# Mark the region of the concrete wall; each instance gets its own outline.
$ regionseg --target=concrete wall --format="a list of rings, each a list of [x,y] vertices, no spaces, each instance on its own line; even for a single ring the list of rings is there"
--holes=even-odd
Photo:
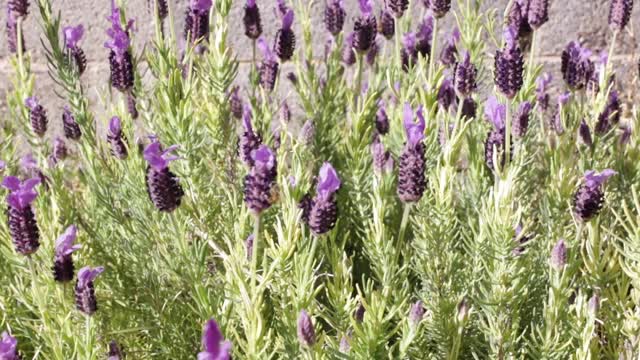
[[[536,50],[537,58],[546,65],[548,70],[557,74],[559,70],[559,56],[566,43],[576,38],[596,52],[607,48],[611,34],[607,22],[609,0],[550,0],[550,20],[539,32],[540,45]],[[54,0],[55,10],[62,10],[63,25],[84,24],[86,29],[85,39],[80,43],[87,55],[89,64],[83,80],[90,92],[91,98],[97,106],[102,93],[107,91],[108,72],[107,51],[103,46],[106,36],[104,31],[108,26],[109,0]],[[26,44],[32,56],[32,68],[36,77],[36,93],[43,101],[48,110],[54,133],[58,131],[63,102],[54,95],[54,85],[47,73],[46,61],[40,44],[41,32],[38,21],[39,17],[36,5],[31,4],[31,12],[25,23]],[[637,57],[638,39],[632,35],[640,32],[640,4],[636,4],[632,17],[632,26],[619,38],[617,54],[613,60],[618,64],[618,79],[622,80],[623,91],[629,94],[638,92],[637,71]],[[128,0],[128,16],[135,18],[138,30],[135,36],[135,46],[138,52],[143,47],[146,40],[151,38],[153,27],[151,16],[147,9],[147,0]],[[250,43],[243,35],[241,18],[244,1],[236,0],[231,13],[231,43],[241,61],[245,62],[240,68],[246,68],[246,61],[251,58]],[[0,42],[0,94],[0,109],[5,106],[4,92],[12,86],[8,80],[11,71],[5,34]],[[275,0],[257,0],[262,11],[264,34],[271,39],[279,23],[274,12]],[[318,0],[313,4],[312,19],[314,27],[317,31],[314,35],[318,55],[326,37],[322,20],[323,0]],[[182,32],[184,13],[189,0],[168,0],[175,14],[177,31]],[[484,0],[484,8],[497,8],[499,15],[503,12],[508,0]],[[345,0],[348,13],[347,29],[351,28],[352,18],[357,12],[357,0]],[[449,33],[454,20],[450,13],[444,25],[440,27],[442,34]],[[0,22],[5,23],[7,0],[0,0]],[[109,114],[97,114],[99,119],[104,119]],[[2,109],[0,119],[5,117],[6,112]],[[247,73],[241,69],[240,76]],[[455,10],[457,1],[453,0]],[[378,7],[382,1],[377,0]]]

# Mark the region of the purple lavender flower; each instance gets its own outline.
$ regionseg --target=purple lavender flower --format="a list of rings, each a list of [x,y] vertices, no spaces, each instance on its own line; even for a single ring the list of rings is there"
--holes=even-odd
[[[318,177],[318,183],[316,189],[316,196],[312,199],[311,206],[308,212],[308,224],[313,233],[317,236],[324,234],[333,229],[337,221],[338,212],[337,201],[335,194],[341,185],[341,181],[338,176],[335,170],[330,163],[325,162],[320,169]]]
[[[389,173],[393,170],[394,166],[394,160],[389,151],[385,150],[384,146],[377,136],[371,146],[372,155],[373,159],[373,169],[376,174],[381,175]]]
[[[343,63],[348,66],[352,66],[356,62],[356,58],[354,50],[353,43],[354,34],[352,33],[347,36],[347,37],[344,42],[342,52],[342,59]]]
[[[541,74],[536,80],[536,97],[538,106],[544,111],[548,108],[549,104],[549,100],[550,98],[548,92],[549,87],[552,81],[552,75],[548,73]]]
[[[344,0],[329,0],[325,8],[324,15],[324,21],[327,31],[334,36],[336,36],[341,32],[343,28],[346,16],[346,12],[344,8]]]
[[[434,18],[429,13],[419,25],[418,31],[416,34],[416,49],[419,54],[426,58],[430,56],[431,49],[432,45],[432,41],[434,24]]]
[[[8,48],[10,53],[14,54],[18,52],[18,20],[19,16],[8,7],[7,10],[6,27]],[[22,32],[20,42],[22,46],[23,53],[26,49],[24,38],[24,34]]]
[[[596,134],[604,134],[608,132],[619,122],[621,115],[622,110],[621,105],[618,94],[617,90],[610,90],[609,97],[607,103],[603,111],[599,114],[595,129]]]
[[[99,267],[93,268],[86,266],[78,271],[77,280],[75,288],[75,296],[76,308],[80,311],[89,316],[93,315],[97,310],[97,301],[95,296],[94,281],[98,275],[99,275],[104,271],[104,267]]]
[[[506,159],[505,148],[506,138],[505,133],[506,105],[500,104],[496,98],[492,96],[487,101],[485,105],[485,115],[492,124],[493,128],[489,133],[485,142],[485,162],[490,170],[495,170],[495,166],[493,157],[495,152],[497,154],[497,158],[500,163],[500,167],[504,166]]]
[[[25,106],[30,109],[29,114],[31,126],[33,131],[37,136],[42,137],[45,135],[47,128],[48,121],[46,111],[39,101],[36,96],[32,96],[25,100]]]
[[[298,341],[303,345],[308,347],[312,347],[316,342],[315,335],[315,331],[311,319],[309,315],[305,310],[301,310],[297,322],[297,329]]]
[[[606,169],[599,173],[590,170],[585,173],[583,181],[573,197],[573,212],[577,219],[583,222],[586,222],[596,216],[603,207],[604,199],[604,193],[601,186],[608,180],[608,178],[616,174],[616,172],[610,169]]]
[[[52,159],[54,164],[60,161],[63,161],[68,155],[68,150],[65,143],[63,142],[65,141],[58,137],[56,137],[54,141],[53,151],[52,155]]]
[[[477,86],[477,70],[474,64],[471,63],[470,54],[465,51],[461,62],[456,63],[454,70],[454,85],[456,93],[461,97],[466,97],[476,90]]]
[[[19,17],[25,18],[28,14],[29,2],[28,0],[8,0],[7,4],[7,8],[8,12],[11,12],[16,18]]]
[[[359,0],[359,4],[361,12],[361,15],[355,19],[354,28],[353,47],[358,51],[363,53],[367,52],[375,40],[377,28],[376,18],[373,14],[373,5],[371,0]]]
[[[206,48],[203,44],[204,42],[208,42],[209,34],[209,14],[212,4],[212,0],[191,0],[188,8],[186,12],[184,34],[184,38],[190,42],[191,44],[196,46],[195,50],[197,54],[204,52]]]
[[[272,91],[274,90],[278,75],[279,65],[277,59],[275,55],[268,46],[266,42],[262,37],[258,41],[258,46],[263,56],[262,62],[259,68],[259,74],[260,76],[259,81],[260,85],[267,91]]]
[[[520,104],[518,109],[514,116],[513,120],[512,131],[512,135],[517,138],[523,138],[527,132],[529,124],[530,114],[532,107],[531,102],[525,101]]]
[[[262,145],[252,152],[253,165],[250,172],[246,176],[244,180],[244,201],[248,208],[254,213],[258,214],[267,209],[273,204],[277,190],[276,182],[277,172],[277,161],[274,153],[268,146]]]
[[[109,350],[107,354],[107,360],[120,360],[124,359],[122,350],[120,348],[118,344],[115,340],[112,340],[109,344],[108,349],[109,347]]]
[[[475,118],[477,109],[477,105],[475,101],[472,97],[466,97],[461,101],[463,101],[461,115],[464,118],[471,119]]]
[[[429,7],[430,9],[433,13],[436,18],[440,18],[444,17],[451,7],[451,0],[430,0],[429,3]]]
[[[409,1],[407,0],[387,0],[387,5],[391,10],[396,18],[401,18],[404,13],[407,9],[409,5]]]
[[[372,44],[372,45],[366,54],[365,59],[367,64],[372,67],[375,65],[375,62],[378,54],[380,50],[380,46],[376,38]],[[364,91],[363,89],[363,93],[366,93],[365,89]]]
[[[389,119],[385,109],[385,104],[381,99],[377,104],[377,108],[375,121],[375,125],[377,133],[381,135],[386,135],[389,131]]]
[[[633,6],[633,0],[611,0],[610,10],[608,19],[609,25],[614,31],[619,31],[623,30],[625,26],[629,23]]]
[[[295,34],[292,29],[292,25],[294,18],[293,10],[285,7],[287,11],[282,16],[282,26],[276,33],[274,41],[273,49],[283,63],[290,60],[293,55],[295,49],[296,39]],[[284,6],[283,0],[280,0]]]
[[[132,56],[129,49],[130,43],[129,32],[133,30],[134,23],[133,19],[128,21],[126,28],[123,28],[120,22],[120,8],[113,8],[111,16],[107,19],[111,21],[111,27],[106,31],[110,39],[104,43],[104,46],[110,50],[109,59],[110,65],[111,85],[115,88],[122,92],[127,92],[134,86],[134,69]]]
[[[461,35],[459,29],[456,27],[452,32],[444,46],[440,55],[440,62],[445,66],[451,66],[457,63],[457,44],[460,40]]]
[[[381,10],[380,16],[380,20],[378,24],[378,32],[384,36],[388,40],[394,37],[395,31],[395,20],[393,16],[390,11],[386,8]]]
[[[20,165],[22,169],[28,176],[28,177],[32,177],[40,179],[41,185],[43,186],[44,190],[48,190],[48,186],[49,180],[42,172],[39,168],[36,160],[32,154],[27,154],[20,159]]]
[[[68,282],[72,280],[74,275],[74,266],[72,257],[72,253],[78,250],[83,246],[79,245],[73,245],[77,237],[77,229],[75,225],[71,225],[66,230],[57,240],[55,244],[55,253],[53,271],[55,281],[62,282]]]
[[[151,200],[157,209],[164,212],[171,212],[178,208],[181,203],[181,199],[184,194],[183,190],[176,175],[169,170],[169,164],[180,158],[170,153],[178,149],[177,145],[170,146],[166,150],[162,150],[162,146],[158,140],[154,139],[152,143],[147,146],[143,155],[148,164],[146,175],[147,192]]]
[[[440,107],[444,112],[448,112],[451,107],[455,104],[457,100],[456,93],[455,89],[453,85],[453,79],[450,77],[448,77],[443,80],[441,85],[438,91],[437,98],[438,103]]]
[[[557,271],[561,271],[567,263],[567,248],[564,239],[560,239],[554,246],[551,252],[550,261],[551,266]]]
[[[425,120],[423,116],[423,111],[421,105],[416,111],[416,116],[418,119],[418,123],[414,122],[414,113],[409,103],[404,104],[403,119],[407,140],[399,160],[399,169],[397,191],[400,200],[406,203],[417,202],[422,196],[426,188],[427,182],[425,175],[425,148],[423,143],[425,126]]]
[[[210,319],[205,325],[203,330],[202,341],[203,351],[198,354],[197,359],[200,360],[230,360],[232,351],[230,350],[232,345],[230,341],[225,341],[216,321],[214,319]]]
[[[110,120],[109,127],[109,132],[107,135],[107,140],[110,145],[110,150],[112,155],[121,160],[127,159],[128,153],[128,148],[126,144],[126,138],[122,130],[120,117],[115,116]]]
[[[582,119],[578,131],[579,138],[582,143],[588,147],[592,147],[593,145],[593,141],[590,128],[584,119]]]
[[[284,100],[280,109],[280,120],[281,118],[282,123],[286,124],[290,122],[291,118],[291,112],[288,104],[285,99],[285,102]]]
[[[548,15],[549,0],[530,0],[527,15],[528,23],[533,29],[537,29],[541,27],[545,23],[549,20]]]
[[[87,63],[86,56],[84,52],[78,45],[78,43],[82,38],[84,34],[84,28],[82,24],[75,26],[67,26],[63,28],[63,30],[65,45],[69,55],[73,60],[79,75],[83,74],[86,68]]]
[[[581,47],[579,43],[575,41],[573,41],[568,44],[561,57],[561,72],[566,83],[572,90],[580,90],[585,87],[595,70],[594,63],[590,60],[591,50]]]
[[[315,135],[315,125],[312,119],[308,119],[303,125],[300,131],[299,140],[301,143],[308,146],[313,144],[314,143]]]
[[[39,239],[39,231],[34,213],[31,204],[39,194],[33,189],[42,181],[38,178],[34,178],[21,182],[17,177],[11,176],[6,176],[2,182],[2,186],[11,191],[7,197],[8,208],[7,212],[8,218],[8,226],[16,251],[21,254],[27,256],[36,252],[40,246]]]
[[[630,142],[632,133],[632,127],[628,124],[624,124],[620,126],[621,134],[620,132],[619,143],[621,145],[626,145]]]
[[[10,335],[4,331],[0,337],[0,359],[5,360],[20,360],[21,358],[18,353],[17,346],[18,343],[16,338]]]
[[[242,136],[240,137],[239,150],[239,154],[242,161],[249,167],[253,166],[253,162],[252,153],[262,144],[262,140],[261,136],[254,131],[252,125],[252,119],[251,108],[247,105],[245,105],[243,111],[242,119],[244,130]]]
[[[418,53],[416,47],[417,40],[415,33],[409,32],[403,36],[403,47],[401,51],[401,57],[402,69],[407,72],[414,66],[417,61],[417,57]]]
[[[67,139],[77,140],[81,137],[82,133],[78,123],[77,123],[71,110],[68,106],[65,106],[63,111],[62,118],[64,134]]]
[[[495,84],[502,94],[511,99],[519,92],[523,84],[523,78],[524,62],[522,53],[517,42],[516,32],[513,27],[507,27],[504,32],[504,36],[506,45],[502,50],[496,50],[494,74]]]
[[[249,38],[253,40],[258,39],[262,33],[262,28],[260,12],[255,0],[247,0],[244,8],[244,12],[243,21],[245,29],[245,35]]]
[[[508,26],[515,29],[517,39],[524,39],[528,37],[532,34],[533,30],[530,25],[528,21],[529,0],[518,0],[513,2],[507,18],[507,22]]]
[[[419,300],[414,303],[411,306],[408,319],[411,326],[414,327],[418,326],[424,317],[425,311],[425,309],[422,301]]]
[[[358,306],[354,312],[353,316],[355,321],[358,323],[362,323],[364,321],[364,317],[366,312],[366,308],[364,306],[362,302],[359,302]]]
[[[239,87],[235,86],[231,91],[229,98],[229,105],[231,114],[237,119],[242,119],[244,109],[243,102],[239,92]]]

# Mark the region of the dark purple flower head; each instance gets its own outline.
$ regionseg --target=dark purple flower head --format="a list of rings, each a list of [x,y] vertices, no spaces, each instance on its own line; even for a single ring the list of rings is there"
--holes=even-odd
[[[285,13],[282,16],[282,27],[277,32],[274,41],[273,49],[278,56],[283,62],[289,60],[293,55],[295,49],[296,39],[295,34],[291,28],[294,18],[294,14],[293,10],[287,8]]]
[[[341,187],[341,182],[335,170],[330,163],[324,163],[320,170],[318,178],[318,183],[316,189],[316,195],[311,201],[307,201],[303,206],[303,216],[308,219],[307,223],[312,231],[315,235],[321,235],[331,230],[336,224],[338,212],[337,203],[335,192]]]
[[[78,123],[77,123],[71,110],[68,106],[65,106],[62,117],[63,127],[65,137],[73,140],[77,140],[81,137],[82,133]]]
[[[457,44],[460,40],[461,36],[459,29],[456,27],[451,33],[440,55],[440,62],[446,66],[450,66],[454,65],[457,61]]]
[[[244,129],[242,136],[240,138],[239,150],[239,154],[242,160],[246,165],[251,166],[253,165],[252,153],[262,144],[262,140],[259,134],[255,133],[252,126],[252,119],[251,108],[247,105],[245,105],[243,110],[242,121]]]
[[[29,118],[31,126],[33,131],[36,135],[41,137],[45,135],[47,128],[48,121],[46,111],[35,96],[31,96],[25,100],[25,105],[29,110]]]
[[[143,156],[150,166],[159,171],[163,170],[169,166],[170,162],[179,159],[179,157],[171,154],[174,151],[180,146],[176,145],[172,145],[165,150],[162,149],[162,146],[158,140],[154,139],[152,143],[147,146],[144,151]]]
[[[22,182],[16,176],[8,176],[3,179],[2,186],[11,191],[7,197],[7,201],[10,206],[17,209],[24,209],[30,206],[37,196],[38,194],[34,188],[42,181],[38,178],[28,179]]]
[[[20,17],[25,18],[28,14],[29,0],[8,0],[7,5],[7,12],[13,17],[18,18]]]
[[[346,12],[344,8],[344,0],[328,0],[324,13],[324,22],[327,30],[334,36],[338,35],[342,30],[345,20],[346,16]]]
[[[417,40],[415,32],[409,32],[403,35],[402,41],[403,45],[401,55],[402,67],[404,71],[407,71],[414,66],[417,61],[417,55],[418,53],[416,48]]]
[[[550,261],[551,266],[557,271],[561,271],[567,263],[567,248],[564,239],[560,239],[554,246],[551,252]]]
[[[549,105],[549,96],[548,91],[551,83],[553,79],[551,73],[545,73],[541,75],[536,79],[536,95],[537,103],[542,110],[546,110]]]
[[[244,178],[244,201],[248,208],[255,213],[258,214],[267,209],[273,204],[275,192],[277,191],[276,183],[277,171],[277,164],[274,152],[268,147],[264,145],[260,145],[256,150],[251,153],[253,164],[250,173]]]
[[[353,47],[360,52],[367,52],[374,43],[377,31],[377,24],[375,16],[372,14],[373,8],[372,0],[359,0],[359,4],[361,15],[355,19],[354,28]]]
[[[603,111],[599,114],[597,122],[595,128],[596,133],[600,134],[604,134],[611,130],[616,124],[620,121],[622,109],[621,104],[617,90],[611,90],[609,94],[608,100],[606,105]]]
[[[206,46],[202,43],[208,41],[209,35],[209,14],[212,4],[212,0],[191,0],[189,8],[187,9],[184,30],[184,36],[185,40],[189,40],[191,44],[196,45],[195,49],[196,53],[200,54],[206,51]]]
[[[375,121],[375,125],[377,133],[381,135],[386,135],[389,131],[389,119],[385,109],[384,101],[378,101]]]
[[[388,7],[392,10],[394,15],[398,18],[402,17],[402,16],[407,9],[409,5],[409,0],[389,0],[385,3],[387,3]]]
[[[297,330],[298,340],[301,344],[305,346],[310,347],[314,345],[316,341],[315,336],[315,331],[311,319],[309,315],[305,310],[301,310],[297,322]]]
[[[63,28],[64,37],[65,45],[68,49],[72,49],[77,47],[78,43],[82,38],[84,34],[84,28],[82,24],[75,26],[67,26]]]
[[[541,27],[545,23],[549,20],[548,13],[549,4],[549,0],[530,0],[527,15],[528,23],[533,29],[537,29]]]
[[[68,155],[68,150],[64,140],[58,137],[56,137],[54,141],[52,159],[55,163],[64,160]]]
[[[17,348],[18,343],[16,338],[10,335],[6,332],[3,332],[0,338],[0,359],[5,360],[19,360],[20,358]]]
[[[342,60],[345,65],[350,66],[356,63],[356,58],[353,45],[354,33],[350,33],[346,38],[343,44],[342,55]]]
[[[579,138],[582,143],[588,147],[594,146],[593,145],[593,141],[590,128],[584,119],[582,119],[578,131]]]
[[[93,281],[104,271],[104,267],[100,267],[92,268],[88,266],[78,270],[77,281],[75,288],[75,294],[76,308],[88,316],[93,315],[97,310],[97,301],[96,299]]]
[[[516,30],[516,34],[519,39],[524,39],[531,35],[532,31],[533,31],[528,21],[529,0],[518,0],[513,2],[509,13],[507,19],[507,24]]]
[[[602,208],[604,201],[604,193],[601,186],[608,180],[608,178],[616,174],[616,172],[610,169],[606,169],[599,173],[592,170],[586,172],[582,183],[574,195],[573,200],[573,211],[578,220],[585,222],[597,215]]]
[[[115,340],[113,340],[109,343],[108,350],[109,348],[107,355],[107,360],[123,360],[124,358],[123,352],[118,344]]]
[[[616,31],[620,31],[624,29],[629,22],[631,16],[633,5],[633,0],[611,0],[610,10],[609,15],[608,21],[611,28]]]
[[[430,4],[430,9],[433,13],[436,18],[440,18],[444,17],[451,7],[451,0],[429,0]]]
[[[518,45],[517,35],[516,30],[512,27],[507,27],[504,32],[505,48],[496,51],[494,70],[494,82],[498,89],[508,98],[513,98],[519,91],[523,84],[523,78],[524,64],[523,55]]]
[[[230,341],[225,341],[223,336],[215,320],[211,318],[205,325],[203,330],[202,341],[203,351],[198,354],[197,359],[200,360],[231,360],[231,347],[232,345]]]
[[[262,33],[262,28],[260,12],[255,0],[247,0],[244,8],[244,12],[243,21],[245,29],[245,35],[251,39],[255,40],[259,38]]]
[[[393,170],[394,166],[394,160],[389,151],[385,150],[384,146],[377,137],[373,143],[372,142],[371,148],[373,160],[373,168],[375,173],[380,175],[384,174],[389,173]]]
[[[409,147],[416,148],[422,141],[424,139],[425,121],[423,114],[422,106],[418,107],[415,113],[418,120],[417,124],[414,120],[414,115],[413,110],[408,102],[404,104],[403,115],[403,122],[407,139],[407,144]]]
[[[231,91],[229,98],[229,102],[230,110],[231,114],[237,119],[241,119],[243,115],[243,101],[240,95],[240,88],[236,85]]]
[[[259,70],[260,79],[259,80],[261,86],[267,91],[271,91],[275,88],[275,84],[277,80],[279,65],[277,61],[277,58],[264,39],[260,38],[257,43],[258,47],[262,54],[263,58]]]
[[[590,59],[592,53],[589,49],[581,47],[580,43],[573,41],[568,44],[561,57],[561,71],[563,75],[563,78],[569,87],[575,90],[580,90],[585,87],[593,75],[596,67]]]
[[[462,57],[462,61],[457,62],[454,69],[454,84],[457,94],[461,97],[466,97],[476,90],[477,86],[477,70],[474,64],[472,64],[469,52],[467,50]]]
[[[127,158],[128,154],[128,150],[125,142],[126,142],[124,135],[122,131],[121,122],[120,118],[116,116],[113,116],[109,123],[109,132],[107,135],[107,139],[110,145],[111,149],[111,153],[116,157],[121,160]]]
[[[527,101],[523,101],[519,106],[518,110],[514,115],[512,127],[512,133],[514,137],[519,138],[524,137],[528,129],[529,124],[530,114],[532,107],[531,103]]]
[[[423,143],[425,126],[425,120],[422,114],[422,107],[418,107],[416,113],[419,123],[415,123],[413,119],[413,111],[409,103],[405,103],[403,114],[403,119],[407,140],[405,146],[399,159],[399,167],[397,191],[399,197],[404,203],[416,202],[421,198],[426,188],[427,183],[425,175],[426,164],[425,159],[425,148]]]
[[[502,129],[505,127],[506,115],[506,106],[500,103],[494,95],[488,98],[485,104],[485,114],[486,118],[490,121],[495,129]]]
[[[463,117],[467,119],[471,119],[475,118],[477,109],[477,104],[473,98],[471,97],[466,97],[461,101],[463,101],[461,114],[462,116]]]
[[[450,107],[456,103],[457,99],[455,89],[453,85],[453,81],[451,77],[448,77],[443,80],[441,85],[438,91],[437,97],[438,103],[441,109],[446,112],[449,111]]]
[[[432,41],[434,25],[434,18],[431,14],[427,14],[427,15],[420,24],[417,31],[416,36],[416,51],[424,57],[430,56],[431,49],[432,45]]]
[[[382,35],[388,40],[394,37],[395,31],[395,20],[393,16],[390,11],[386,8],[382,9],[379,17],[378,28],[378,32]]]

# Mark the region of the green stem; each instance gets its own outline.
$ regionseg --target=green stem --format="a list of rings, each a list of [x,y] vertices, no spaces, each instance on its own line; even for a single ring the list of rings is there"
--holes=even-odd
[[[85,323],[86,337],[85,339],[87,359],[92,359],[93,357],[92,345],[91,326],[91,316],[86,314],[85,319],[86,319]]]
[[[610,69],[612,68],[612,57],[615,49],[616,39],[617,41],[618,32],[616,29],[613,33],[611,43],[608,51],[607,64],[605,73],[606,73],[604,85],[608,86],[610,74],[611,73]]]
[[[438,19],[434,18],[433,24],[433,28],[431,50],[429,58],[429,72],[428,76],[429,82],[429,86],[433,86],[432,81],[434,76],[435,68],[435,61],[437,46],[437,33]]]
[[[412,207],[412,203],[406,203],[404,206],[403,214],[399,231],[398,240],[397,246],[402,246],[403,242],[404,244],[404,239],[411,209]]]
[[[527,69],[527,73],[526,77],[527,81],[530,81],[531,74],[534,67],[535,59],[535,48],[537,37],[537,31],[533,31],[531,45],[528,64]]]
[[[359,53],[357,55],[357,63],[356,78],[355,85],[353,91],[354,98],[353,103],[354,111],[356,110],[358,97],[361,91],[362,83],[363,62],[364,58],[363,59],[363,54]]]
[[[254,218],[254,233],[253,231],[254,237],[253,242],[251,264],[251,282],[252,296],[257,296],[255,292],[256,288],[257,280],[257,261],[259,253],[260,237],[260,227],[261,219],[259,214],[256,214]]]
[[[257,73],[257,65],[256,46],[256,39],[252,40],[252,55],[251,72],[250,70],[251,75],[251,79],[255,78]],[[255,88],[256,87],[252,86],[252,91],[253,93],[252,95],[255,99]]]

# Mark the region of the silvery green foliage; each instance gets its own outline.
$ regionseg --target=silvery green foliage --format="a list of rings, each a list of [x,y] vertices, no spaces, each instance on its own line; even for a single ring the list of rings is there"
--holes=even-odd
[[[295,11],[296,51],[269,93],[258,85],[259,57],[252,60],[248,78],[241,78],[236,50],[228,42],[229,32],[242,32],[229,18],[230,11],[242,12],[245,2],[197,0],[189,5],[209,8],[209,38],[181,49],[176,29],[156,18],[154,38],[133,40],[134,84],[129,94],[100,92],[105,111],[96,112],[61,35],[65,12],[53,13],[52,0],[34,0],[29,8],[44,30],[42,42],[57,95],[62,96],[82,135],[67,140],[68,155],[52,163],[53,142],[32,132],[25,99],[35,95],[30,53],[21,50],[9,58],[13,70],[0,137],[0,175],[40,179],[32,205],[40,235],[40,247],[28,257],[15,252],[6,218],[0,220],[0,334],[27,359],[101,359],[122,354],[135,359],[189,359],[232,354],[236,359],[637,359],[640,354],[640,143],[637,136],[640,120],[637,109],[624,105],[618,122],[603,134],[594,132],[588,147],[578,138],[582,123],[593,130],[615,87],[613,65],[603,61],[596,78],[598,91],[578,91],[558,104],[542,104],[549,86],[535,90],[541,69],[525,51],[523,86],[510,100],[492,91],[492,61],[484,55],[501,44],[486,44],[501,31],[491,4],[480,1],[459,1],[442,16],[454,18],[462,36],[456,46],[477,68],[478,91],[467,95],[480,105],[475,118],[464,117],[462,98],[446,110],[438,106],[438,90],[451,73],[432,59],[417,56],[415,65],[403,70],[400,46],[404,30],[416,31],[422,20],[412,11],[397,20],[395,38],[379,41],[380,53],[374,66],[365,66],[365,54],[355,52],[353,67],[342,66],[343,46],[352,30],[348,24],[328,42],[322,54],[314,54],[317,29],[312,28],[310,16],[319,4],[281,1],[277,5]],[[275,154],[268,170],[275,182],[267,194],[270,207],[253,213],[245,204],[243,180],[255,164],[244,164],[237,151],[242,129],[230,93],[252,112],[252,129]],[[402,118],[406,102],[412,110],[422,107],[426,127],[419,138],[424,149],[426,188],[418,202],[401,202],[397,194],[398,161],[409,135]],[[54,281],[55,240],[74,224],[74,268],[105,269],[85,290],[98,307],[89,317],[76,309],[73,289],[77,279],[63,283]],[[148,162],[171,161],[171,171],[184,193],[173,212],[157,211],[145,186]],[[326,162],[336,170],[330,199],[337,210],[337,222],[318,236],[306,225],[308,200],[318,196],[319,171]],[[113,117],[118,117],[127,157],[112,157],[106,132]],[[511,135],[519,104],[531,102],[529,129],[515,138]],[[575,195],[582,186],[581,198],[598,195],[587,220],[575,217]],[[497,147],[484,151],[485,138],[496,125],[505,131],[504,156]],[[484,99],[495,94],[505,113],[484,115]],[[375,115],[383,102],[390,129],[378,134]],[[281,119],[280,107],[285,99],[292,110],[291,123]],[[117,1],[123,23],[133,12],[124,1]],[[588,183],[607,169],[616,171],[606,182]],[[303,119],[313,126],[313,136],[299,137]],[[134,96],[139,117],[134,122],[126,104]],[[374,169],[373,139],[385,165]],[[439,54],[446,39],[433,38],[431,54]],[[167,145],[145,155],[142,150],[157,142]],[[179,15],[169,1],[167,24]],[[275,35],[265,26],[264,39],[271,44]],[[264,22],[274,20],[260,2]],[[250,48],[255,39],[242,39],[240,46]],[[485,164],[485,153],[492,153],[492,169]],[[36,94],[42,99],[56,94]]]

